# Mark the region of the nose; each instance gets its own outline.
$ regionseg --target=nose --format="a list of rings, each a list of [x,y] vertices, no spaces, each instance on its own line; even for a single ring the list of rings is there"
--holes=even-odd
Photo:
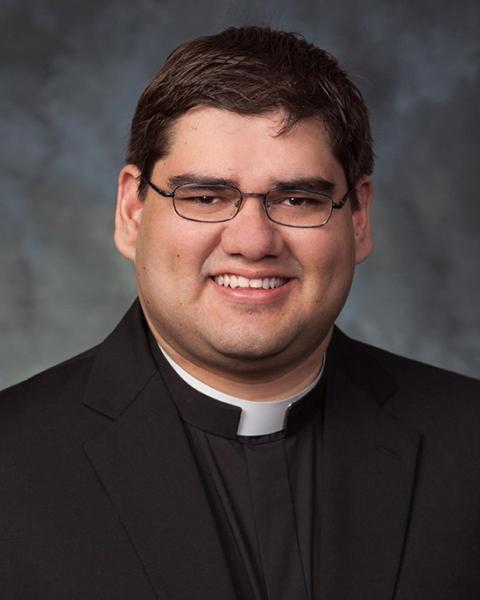
[[[226,222],[222,235],[222,248],[228,255],[239,255],[251,261],[257,261],[267,257],[278,256],[281,252],[283,243],[279,227],[268,218],[262,204],[262,194],[245,194],[241,208],[235,218],[230,221]]]

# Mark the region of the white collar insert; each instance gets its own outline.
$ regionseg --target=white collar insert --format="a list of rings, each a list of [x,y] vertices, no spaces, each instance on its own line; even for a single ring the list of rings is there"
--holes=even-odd
[[[291,405],[301,399],[316,386],[322,375],[325,362],[325,355],[319,372],[315,380],[302,391],[287,399],[278,401],[261,402],[242,399],[225,393],[215,389],[194,377],[184,369],[166,353],[158,343],[160,349],[168,362],[178,375],[190,386],[199,392],[216,400],[239,407],[242,411],[236,435],[247,436],[265,435],[283,430],[287,412]]]

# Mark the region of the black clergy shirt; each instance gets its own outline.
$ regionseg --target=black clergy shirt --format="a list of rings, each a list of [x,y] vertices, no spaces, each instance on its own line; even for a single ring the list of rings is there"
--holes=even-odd
[[[214,399],[199,392],[186,383],[168,363],[152,338],[151,346],[163,378],[183,421],[211,506],[239,599],[244,600],[316,600],[320,583],[316,579],[316,567],[319,563],[320,516],[317,510],[321,488],[321,453],[323,396],[325,373],[318,384],[304,397],[293,404],[287,412],[284,431],[258,436],[238,436],[237,431],[242,409]]]

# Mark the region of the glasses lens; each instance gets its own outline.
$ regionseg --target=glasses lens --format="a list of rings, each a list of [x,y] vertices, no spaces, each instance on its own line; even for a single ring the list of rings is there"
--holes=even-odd
[[[288,191],[271,191],[267,197],[267,211],[271,219],[277,223],[291,226],[304,227],[310,227],[319,226],[325,224],[328,220],[332,211],[332,201],[330,197],[322,194],[306,191],[290,190]]]
[[[242,198],[238,190],[225,186],[207,186],[192,184],[188,184],[179,187],[175,190],[174,201],[176,210],[179,215],[185,218],[199,221],[210,222],[216,222],[230,219],[235,215],[238,203]]]

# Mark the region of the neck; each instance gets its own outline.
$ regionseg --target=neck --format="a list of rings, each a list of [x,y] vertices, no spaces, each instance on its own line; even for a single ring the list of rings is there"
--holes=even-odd
[[[250,378],[239,379],[237,375],[235,378],[211,370],[187,359],[178,352],[164,340],[155,335],[157,341],[166,354],[192,376],[205,384],[219,391],[234,397],[252,401],[267,402],[289,399],[302,392],[312,384],[319,374],[323,364],[326,349],[330,340],[332,331],[328,335],[319,347],[300,363],[288,369],[283,370],[281,374],[267,374],[263,377],[257,373],[254,379]]]

